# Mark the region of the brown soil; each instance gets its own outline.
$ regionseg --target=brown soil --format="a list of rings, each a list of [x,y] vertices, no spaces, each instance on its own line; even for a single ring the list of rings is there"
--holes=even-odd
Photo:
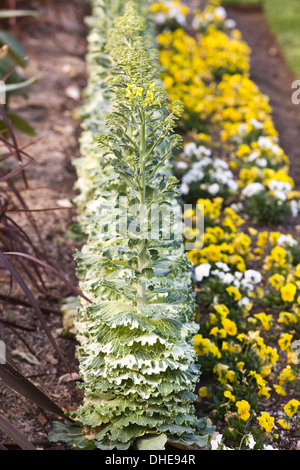
[[[26,73],[27,77],[36,76],[40,79],[29,90],[29,98],[15,97],[11,102],[11,109],[29,121],[36,131],[36,137],[29,138],[21,134],[17,136],[20,148],[30,143],[26,150],[35,160],[25,169],[30,188],[26,190],[20,176],[14,179],[16,185],[30,209],[46,209],[63,206],[68,206],[67,202],[76,195],[73,188],[76,177],[71,161],[79,155],[78,137],[80,133],[80,124],[73,117],[74,110],[80,105],[82,99],[77,96],[86,85],[85,73],[86,29],[83,19],[88,13],[85,3],[79,0],[69,0],[65,2],[56,2],[49,0],[42,2],[24,2],[23,7],[38,9],[39,19],[26,18],[18,20],[16,26],[12,27],[7,23],[6,28],[20,40],[30,60]],[[15,322],[24,326],[34,328],[34,332],[26,333],[26,341],[38,358],[38,363],[34,366],[14,355],[13,359],[21,371],[50,396],[60,407],[76,406],[80,401],[80,393],[75,386],[75,382],[61,383],[59,379],[67,372],[54,350],[32,309],[4,304],[0,305],[0,319],[13,318]],[[71,208],[32,213],[40,230],[43,246],[39,244],[36,236],[24,213],[14,212],[10,214],[31,237],[39,248],[45,248],[48,262],[63,273],[72,283],[77,284],[73,255],[77,245],[72,241],[66,240],[65,235],[75,217],[75,209]],[[30,440],[42,448],[48,447],[46,434],[43,429],[44,418],[35,407],[4,387],[0,386],[1,413]],[[62,319],[60,314],[46,314],[47,322],[62,351],[73,371],[77,371],[77,363],[74,358],[75,342],[70,339],[61,338]],[[26,349],[22,340],[10,329],[0,323],[0,338],[5,341],[7,350],[11,355],[19,348]],[[63,283],[51,275],[44,277],[50,294],[62,297],[70,293]],[[39,303],[59,310],[58,302],[36,293]],[[17,166],[12,156],[5,164],[4,171],[9,171]],[[2,283],[1,293],[8,294],[9,286]],[[10,443],[8,438],[0,434],[0,442]],[[14,290],[14,295],[22,296],[18,290]],[[20,1],[17,8],[22,8]],[[61,448],[58,444],[55,448]]]

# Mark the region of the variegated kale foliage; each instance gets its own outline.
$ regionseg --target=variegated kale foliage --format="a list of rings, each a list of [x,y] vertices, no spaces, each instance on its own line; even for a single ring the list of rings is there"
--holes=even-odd
[[[165,91],[160,85],[158,60],[147,11],[137,2],[98,1],[94,2],[93,17],[89,19],[90,26],[88,63],[89,69],[89,83],[86,90],[86,104],[82,110],[84,130],[81,139],[82,157],[76,163],[78,175],[80,222],[88,240],[76,256],[81,288],[92,304],[81,299],[81,305],[75,322],[79,344],[78,354],[85,395],[83,403],[74,414],[82,427],[79,440],[73,439],[59,424],[55,431],[62,431],[61,437],[80,448],[89,447],[127,449],[134,444],[140,449],[149,438],[160,436],[160,446],[168,440],[197,445],[202,448],[207,442],[206,421],[196,419],[194,407],[194,389],[200,373],[190,338],[198,328],[193,321],[195,302],[190,283],[190,264],[184,251],[180,231],[177,180],[171,175],[168,162],[173,150],[181,144],[181,139],[174,132],[177,116],[181,109],[180,102],[169,106]],[[174,230],[168,234],[170,225]],[[170,223],[164,224],[167,216]]]

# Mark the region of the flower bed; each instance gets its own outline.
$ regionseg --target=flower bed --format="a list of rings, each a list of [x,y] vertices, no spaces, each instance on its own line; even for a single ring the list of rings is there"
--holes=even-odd
[[[191,264],[184,250],[183,237],[168,236],[155,208],[164,206],[173,208],[172,221],[178,206],[178,180],[172,175],[169,161],[175,149],[181,146],[181,138],[173,132],[181,110],[181,103],[175,102],[169,105],[168,97],[161,85],[158,55],[151,32],[153,28],[149,15],[150,10],[141,6],[138,2],[106,1],[94,0],[93,15],[87,20],[90,26],[88,63],[89,67],[89,81],[86,91],[86,104],[81,110],[84,131],[81,137],[81,158],[75,162],[78,176],[77,186],[80,191],[77,201],[81,228],[86,240],[80,252],[76,254],[81,289],[85,295],[75,319],[76,334],[79,342],[78,355],[85,396],[83,404],[70,416],[77,421],[55,424],[50,436],[51,441],[64,440],[78,449],[109,449],[126,450],[134,446],[139,449],[154,448],[165,448],[165,444],[202,447],[207,446],[212,429],[206,419],[197,419],[193,405],[195,387],[200,373],[191,339],[198,329],[194,319],[195,299],[191,286]],[[148,227],[149,216],[158,217],[157,232]]]
[[[218,1],[211,0],[202,11],[192,12],[177,0],[150,3],[93,0],[93,14],[87,20],[90,30],[87,60],[89,76],[84,105],[80,112],[82,122],[81,159],[76,159],[79,221],[85,243],[76,256],[80,286],[85,296],[75,320],[84,402],[70,417],[76,421],[55,424],[50,436],[53,441],[62,440],[80,449],[162,449],[167,445],[215,449],[267,449],[276,445],[277,434],[296,430],[299,423],[297,389],[299,382],[300,252],[296,238],[277,229],[278,225],[299,213],[299,193],[290,174],[289,159],[279,144],[268,99],[249,78],[250,50]],[[172,207],[177,214],[181,203],[191,204],[183,214],[185,232],[183,237],[176,222],[172,238],[167,232],[160,213],[155,218],[157,232],[149,231],[149,210],[156,206]],[[204,234],[194,223],[204,219]]]
[[[187,253],[194,266],[194,280],[199,310],[200,332],[194,336],[194,347],[199,356],[202,372],[199,391],[200,410],[211,413],[222,432],[212,443],[212,448],[267,448],[271,443],[276,448],[276,432],[296,430],[299,423],[297,392],[299,381],[299,303],[300,273],[298,241],[291,235],[281,233],[275,226],[288,218],[297,216],[299,208],[299,194],[290,175],[289,160],[278,144],[278,136],[273,124],[269,102],[249,77],[249,49],[217,0],[209,1],[203,11],[191,12],[178,1],[156,2],[151,7],[157,22],[161,64],[165,67],[162,76],[170,99],[180,99],[184,105],[184,113],[178,127],[184,136],[184,146],[174,162],[174,172],[181,179],[182,201],[194,204],[194,209],[185,212],[185,218],[195,218],[204,204],[205,231],[203,243]],[[260,222],[273,225],[271,230],[261,229]],[[278,404],[275,413],[271,408],[271,397]],[[192,30],[184,28],[192,23]]]

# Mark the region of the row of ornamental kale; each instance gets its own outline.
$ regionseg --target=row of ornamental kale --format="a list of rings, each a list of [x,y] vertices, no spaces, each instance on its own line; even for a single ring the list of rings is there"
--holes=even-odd
[[[172,175],[170,161],[175,149],[181,147],[181,138],[173,131],[183,108],[180,102],[169,103],[169,99],[160,80],[161,70],[149,4],[142,5],[140,1],[92,0],[92,14],[87,20],[90,29],[87,59],[88,69],[88,83],[85,93],[85,104],[81,110],[83,132],[81,138],[81,158],[76,160],[79,222],[87,241],[76,255],[81,290],[90,301],[82,300],[75,322],[84,401],[65,423],[55,423],[49,438],[54,441],[63,440],[79,449],[164,449],[166,444],[207,448],[213,428],[206,419],[197,419],[194,406],[194,393],[200,373],[192,338],[199,328],[194,321],[195,298],[191,285],[191,264],[185,252],[179,215],[181,210],[177,201],[180,194],[176,178]]]

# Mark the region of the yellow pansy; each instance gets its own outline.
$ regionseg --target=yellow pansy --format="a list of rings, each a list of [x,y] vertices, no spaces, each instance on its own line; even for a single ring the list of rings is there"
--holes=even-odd
[[[284,410],[287,416],[290,417],[294,416],[297,413],[300,402],[297,400],[296,399],[292,399],[284,406]]]
[[[285,419],[280,418],[280,419],[277,420],[277,422],[283,429],[287,430],[291,429],[290,428],[289,422]]]
[[[245,400],[236,401],[237,411],[239,418],[243,420],[243,421],[247,421],[250,417],[250,404]]]
[[[285,249],[279,246],[275,246],[271,251],[271,259],[272,259],[282,267],[285,267],[286,263],[286,253]]]
[[[275,418],[269,415],[269,413],[265,412],[261,412],[261,416],[259,417],[257,417],[257,419],[261,427],[268,433],[269,433],[272,431],[275,419]]]
[[[215,305],[214,308],[218,314],[219,313],[222,316],[220,317],[225,317],[229,314],[229,310],[227,306],[224,304],[217,304],[219,305]]]
[[[283,386],[281,385],[273,384],[273,386],[277,394],[282,396],[286,396],[286,392]]]
[[[277,273],[275,274],[269,278],[269,282],[272,286],[273,287],[278,291],[283,286],[285,281],[285,277],[284,276]]]
[[[236,301],[240,300],[242,297],[242,295],[238,289],[237,289],[233,286],[229,286],[226,290],[231,297]]]
[[[281,295],[282,300],[286,302],[293,302],[297,291],[297,288],[295,284],[291,283],[288,283],[280,289]]]
[[[208,389],[208,388],[203,386],[199,388],[198,395],[201,397],[212,397],[212,395]]]
[[[222,318],[221,322],[223,327],[227,333],[228,334],[232,336],[236,335],[237,333],[237,328],[235,323],[231,320],[227,318]]]
[[[226,337],[227,335],[227,333],[225,329],[220,329],[217,327],[215,327],[210,330],[210,335],[214,336],[221,339]]]
[[[278,341],[278,345],[279,344],[281,350],[283,351],[287,350],[290,346],[293,335],[288,333],[283,333]]]
[[[231,392],[230,390],[225,390],[224,392],[224,396],[230,400],[231,401],[235,402],[235,397]]]
[[[283,324],[288,325],[291,323],[298,323],[298,318],[296,314],[283,311],[285,312],[280,312],[278,320],[278,323],[285,323]]]

